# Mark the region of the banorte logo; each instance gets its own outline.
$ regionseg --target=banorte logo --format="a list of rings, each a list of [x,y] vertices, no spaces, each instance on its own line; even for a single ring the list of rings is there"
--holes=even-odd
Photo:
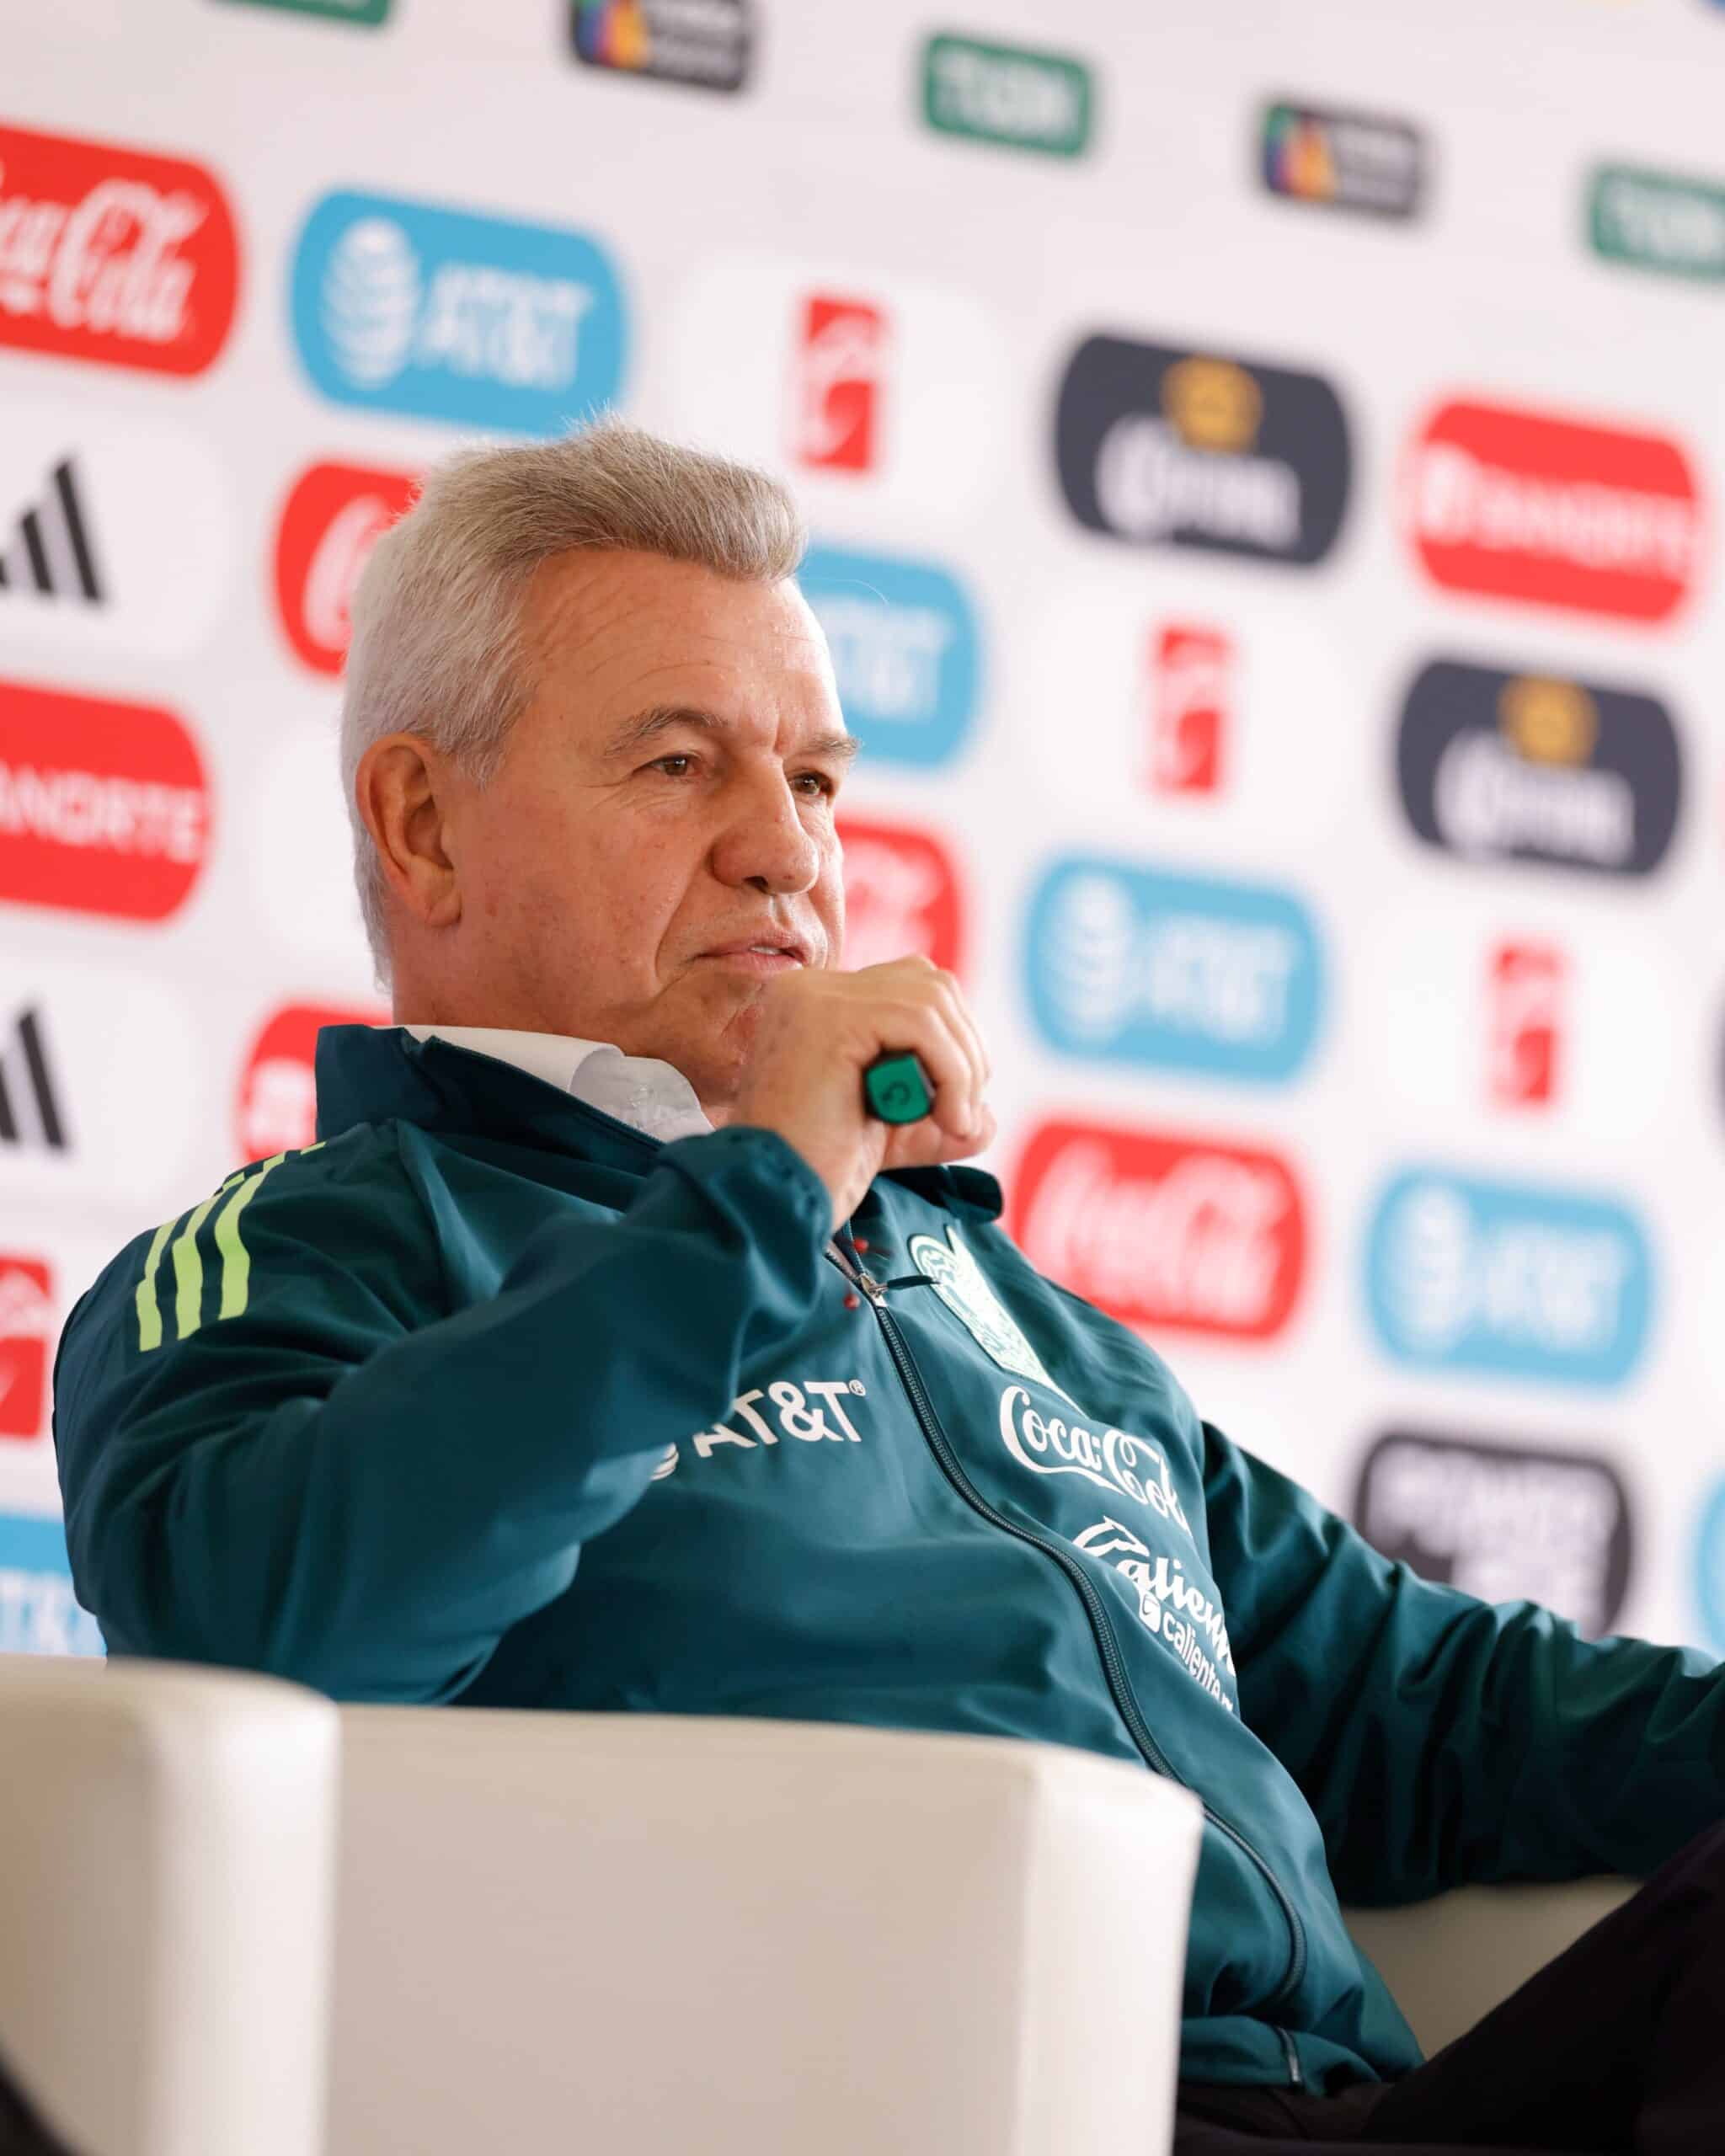
[[[1647,876],[1664,862],[1675,831],[1683,791],[1682,757],[1673,719],[1659,700],[1645,693],[1546,675],[1518,673],[1440,659],[1424,666],[1408,689],[1397,732],[1397,765],[1401,803],[1415,834],[1427,843],[1477,862],[1526,862],[1597,874]]]
[[[45,1411],[49,1347],[55,1331],[52,1278],[48,1264],[42,1259],[0,1251],[0,1439],[34,1440],[42,1430]]]
[[[943,842],[926,830],[846,816],[840,817],[837,830],[843,851],[846,919],[844,949],[846,969],[853,971],[915,953],[952,973],[962,973],[965,951],[964,903],[953,862]]]
[[[220,183],[201,165],[126,147],[0,126],[0,344],[119,366],[190,376],[208,369],[226,342],[236,309],[239,249],[233,220]]]
[[[526,435],[557,435],[618,396],[626,360],[627,324],[622,289],[611,258],[596,241],[578,231],[455,211],[403,199],[334,192],[313,208],[299,237],[291,279],[291,324],[300,357],[315,387],[338,403]]]
[[[1498,1183],[1432,1168],[1405,1171],[1391,1180],[1374,1207],[1368,1241],[1365,1297],[1373,1330],[1384,1351],[1399,1362],[1431,1370],[1604,1389],[1619,1385],[1633,1372],[1645,1348],[1653,1304],[1653,1266],[1645,1234],[1632,1212],[1616,1199],[1535,1187]]]
[[[1263,363],[1097,335],[1081,343],[1069,359],[1058,394],[1054,437],[1059,480],[1069,510],[1081,525],[1131,544],[1175,546],[1307,566],[1324,558],[1337,542],[1350,491],[1351,454],[1347,420],[1336,392],[1324,378]]]
[[[307,469],[296,482],[282,509],[276,540],[274,579],[280,618],[290,643],[299,658],[314,671],[339,675],[350,636],[349,602],[376,540],[410,507],[419,483],[414,475],[326,462]]]
[[[1285,1326],[1298,1299],[1305,1270],[1308,1230],[1303,1193],[1288,1164],[1268,1151],[1198,1137],[1055,1121],[1033,1129],[1012,1177],[1012,1233],[1033,1265],[1124,1323],[1147,1329],[1176,1329],[1245,1341],[1268,1340]]]
[[[253,1161],[311,1145],[316,1137],[315,1048],[318,1030],[326,1026],[387,1023],[388,1013],[381,1011],[295,1005],[279,1008],[258,1031],[241,1071],[235,1103],[235,1134],[243,1159]]]
[[[1037,885],[1028,910],[1024,958],[1032,1012],[1038,1030],[1055,1048],[1074,1056],[1203,1073],[1260,1083],[1286,1082],[1302,1069],[1316,1043],[1325,992],[1323,959],[1316,927],[1306,907],[1292,893],[1268,886],[1167,874],[1124,861],[1074,856],[1056,862]]]
[[[1685,448],[1670,438],[1511,408],[1459,401],[1445,403],[1427,419],[1407,455],[1402,483],[1402,520],[1421,564],[1433,581],[1447,590],[1648,623],[1666,620],[1696,586],[1701,566],[1704,517],[1698,483]]]
[[[0,681],[0,901],[146,922],[166,920],[186,902],[209,851],[211,812],[210,785],[199,750],[185,725],[168,710]]]

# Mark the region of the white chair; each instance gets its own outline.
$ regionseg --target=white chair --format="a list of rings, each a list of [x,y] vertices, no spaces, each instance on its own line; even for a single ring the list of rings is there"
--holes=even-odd
[[[0,2051],[48,2124],[84,2156],[317,2156],[322,2144],[339,1721],[336,1709],[314,1694],[275,1680],[158,1663],[115,1664],[0,1654]]]
[[[606,2156],[1159,2156],[1169,2145],[1187,1919],[1200,1822],[1194,1799],[1138,1769],[1076,1751],[985,1738],[708,1718],[345,1708],[329,2156],[469,2156],[483,2149],[590,2149]]]
[[[1381,1909],[1343,1911],[1350,1934],[1384,1977],[1429,2057],[1460,2035],[1636,1890],[1637,1881],[1611,1876],[1561,1884],[1518,1884],[1460,1889],[1419,1904]]]

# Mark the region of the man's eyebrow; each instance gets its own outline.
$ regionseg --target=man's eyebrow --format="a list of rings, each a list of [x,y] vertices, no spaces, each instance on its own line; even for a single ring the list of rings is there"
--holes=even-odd
[[[735,730],[731,722],[702,707],[676,704],[654,706],[623,721],[612,734],[602,752],[606,761],[620,759],[681,725],[722,735]],[[854,735],[841,732],[825,734],[800,745],[798,755],[833,758],[848,764],[858,752],[861,744]]]

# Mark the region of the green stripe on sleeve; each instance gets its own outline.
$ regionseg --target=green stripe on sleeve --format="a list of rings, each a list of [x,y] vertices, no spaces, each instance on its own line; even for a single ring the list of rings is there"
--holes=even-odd
[[[184,1228],[172,1246],[172,1257],[176,1285],[175,1321],[178,1337],[183,1341],[200,1326],[203,1277],[202,1262],[196,1245],[196,1234],[218,1199],[219,1192],[203,1201],[189,1216]]]
[[[163,1336],[162,1317],[157,1291],[157,1276],[162,1253],[175,1223],[172,1219],[158,1227],[152,1240],[142,1276],[136,1291],[140,1352],[148,1352],[161,1346]]]
[[[222,1284],[218,1320],[239,1315],[246,1309],[249,1294],[250,1259],[239,1233],[238,1218],[269,1173],[287,1156],[285,1152],[266,1160],[257,1171],[238,1186],[216,1218],[215,1242],[222,1260]]]

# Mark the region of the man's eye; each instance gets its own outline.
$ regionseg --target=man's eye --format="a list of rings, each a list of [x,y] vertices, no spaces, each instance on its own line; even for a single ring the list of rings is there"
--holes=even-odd
[[[687,753],[679,752],[668,755],[654,760],[648,768],[666,770],[669,776],[683,776],[686,770],[692,767],[694,758]],[[671,771],[668,767],[675,766],[685,767],[683,771]]]
[[[830,798],[836,793],[836,782],[825,774],[810,771],[797,775],[792,783],[800,787],[807,783],[811,784],[817,797]]]

